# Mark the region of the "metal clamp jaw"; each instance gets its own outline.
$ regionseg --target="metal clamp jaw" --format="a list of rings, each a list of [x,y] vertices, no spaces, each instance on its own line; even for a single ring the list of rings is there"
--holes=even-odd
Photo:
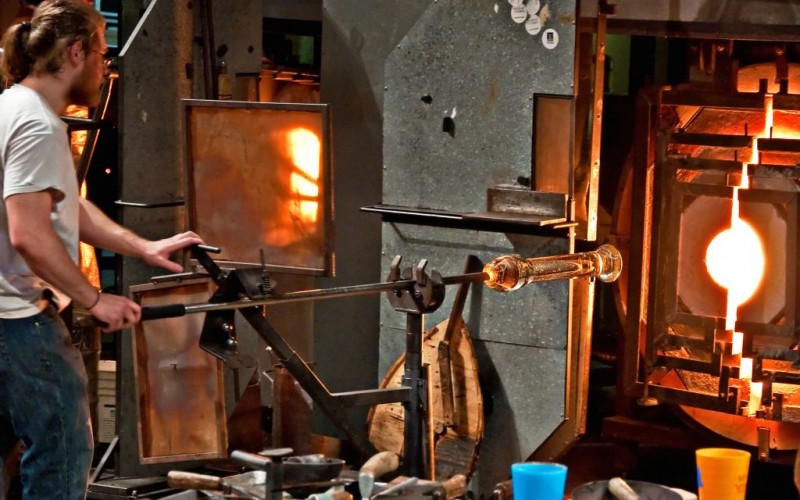
[[[263,268],[248,268],[223,271],[207,253],[219,250],[211,247],[193,246],[191,250],[194,258],[206,269],[218,286],[217,290],[210,299],[209,303],[222,303],[240,300],[244,298],[255,300],[270,297],[275,287],[274,281],[266,275]],[[255,366],[255,361],[251,356],[239,353],[235,325],[235,310],[208,311],[204,322],[199,345],[203,349],[224,361],[228,367],[234,369]]]
[[[386,292],[387,298],[390,303],[397,311],[418,314],[430,313],[438,309],[441,305],[445,296],[445,287],[440,273],[434,270],[428,275],[425,271],[428,261],[424,258],[414,267],[399,268],[403,257],[398,255],[393,259],[387,281],[413,280],[413,284],[409,287]]]

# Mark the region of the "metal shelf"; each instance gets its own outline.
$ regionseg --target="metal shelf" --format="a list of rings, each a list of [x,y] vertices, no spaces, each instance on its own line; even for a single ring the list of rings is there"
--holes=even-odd
[[[441,210],[379,204],[362,207],[361,211],[380,214],[384,222],[443,227],[457,229],[496,232],[530,234],[554,237],[569,237],[569,228],[577,226],[577,222],[560,221],[552,224],[553,216],[546,216],[482,212],[463,213]]]

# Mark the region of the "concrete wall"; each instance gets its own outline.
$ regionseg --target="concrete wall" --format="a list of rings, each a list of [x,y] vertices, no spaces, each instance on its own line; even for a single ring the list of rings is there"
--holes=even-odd
[[[263,17],[312,21],[321,21],[322,17],[322,0],[263,0]]]

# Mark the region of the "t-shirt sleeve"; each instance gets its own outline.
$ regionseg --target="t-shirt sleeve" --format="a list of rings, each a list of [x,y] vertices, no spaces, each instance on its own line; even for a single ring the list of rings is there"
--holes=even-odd
[[[23,121],[14,131],[8,143],[6,159],[3,171],[3,200],[14,194],[39,192],[52,189],[58,193],[57,199],[63,197],[63,192],[59,188],[59,179],[58,148],[63,147],[60,138],[55,134],[64,134],[62,130],[55,130],[46,123],[39,120]]]

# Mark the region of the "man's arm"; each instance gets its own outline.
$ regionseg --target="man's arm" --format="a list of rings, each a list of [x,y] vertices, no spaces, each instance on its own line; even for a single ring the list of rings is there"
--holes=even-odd
[[[82,241],[91,245],[124,255],[139,258],[150,265],[160,267],[176,273],[184,271],[182,267],[178,264],[169,260],[170,255],[176,251],[191,245],[204,243],[194,232],[184,232],[162,240],[152,241],[142,238],[111,220],[94,205],[87,200],[81,198],[80,219],[80,237]]]
[[[110,294],[101,294],[87,281],[69,255],[63,243],[56,233],[50,220],[50,214],[53,203],[52,193],[48,191],[35,192],[11,195],[6,200],[10,239],[14,248],[24,259],[35,274],[61,291],[78,303],[88,308],[93,316],[106,324],[105,331],[111,331],[130,326],[140,319],[140,306],[126,298]]]
[[[97,291],[84,277],[69,255],[63,243],[56,233],[50,220],[50,214],[53,201],[51,193],[43,191],[34,193],[17,194],[9,197],[6,202],[8,212],[10,241],[15,249],[25,260],[36,275],[65,293],[78,303],[87,307],[92,306],[97,298]]]

